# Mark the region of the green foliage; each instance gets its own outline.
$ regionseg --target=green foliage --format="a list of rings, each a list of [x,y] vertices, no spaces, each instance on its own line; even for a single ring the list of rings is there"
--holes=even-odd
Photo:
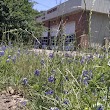
[[[61,54],[56,52],[49,55],[48,54],[44,52],[41,54],[36,53],[25,50],[27,49],[21,48],[22,49],[14,48],[7,48],[5,52],[5,55],[0,57],[0,89],[2,90],[9,86],[10,86],[14,87],[23,92],[24,97],[28,99],[29,101],[27,108],[30,110],[42,110],[49,109],[52,107],[57,107],[61,110],[99,110],[98,107],[101,106],[105,108],[101,110],[109,110],[110,108],[109,104],[110,100],[110,91],[109,93],[110,85],[110,52],[107,59],[106,54],[107,53],[97,53],[87,54],[80,56],[78,56],[66,54],[61,55]],[[53,90],[53,94],[49,93],[47,94],[45,93],[50,90]],[[25,85],[23,81],[24,77],[28,81]],[[55,80],[52,79],[49,81],[50,76],[55,78]],[[65,100],[67,100],[67,104],[64,103]],[[38,73],[35,73],[36,69]],[[9,59],[8,61],[7,63],[7,59]],[[11,57],[8,56],[10,55]]]
[[[0,39],[3,40],[7,40],[11,39],[12,40],[17,39],[16,37],[18,37],[22,36],[24,42],[28,42],[28,41],[33,39],[32,36],[33,33],[35,36],[39,36],[41,34],[42,30],[42,28],[43,28],[41,24],[40,24],[35,21],[35,17],[40,13],[32,8],[33,6],[33,2],[31,2],[28,0],[3,0],[1,1],[0,2],[0,37],[5,37]]]

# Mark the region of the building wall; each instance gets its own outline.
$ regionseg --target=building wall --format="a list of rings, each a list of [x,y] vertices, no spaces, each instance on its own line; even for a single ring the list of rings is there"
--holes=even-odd
[[[85,3],[86,3],[86,8],[87,10],[91,10],[93,8],[93,11],[95,11],[95,12],[99,12],[99,13],[108,13],[110,9],[110,0],[95,0],[95,2],[94,2],[94,6],[93,6],[93,2],[94,0],[85,0],[85,3],[84,3],[84,0],[82,0],[82,4],[81,7],[82,9],[85,9]],[[92,7],[93,6],[93,7]]]
[[[70,13],[74,11],[83,10],[85,9],[85,4],[86,2],[86,10],[89,11],[93,9],[94,12],[104,13],[108,13],[110,9],[110,0],[95,0],[94,6],[93,7],[93,2],[94,0],[85,0],[85,2],[84,4],[84,0],[69,0],[65,2],[52,8],[48,10],[43,12],[42,14],[43,15],[38,17],[35,19],[39,22],[45,21],[51,19],[55,18],[56,17],[64,15]]]
[[[109,28],[108,30],[109,26],[109,19],[107,15],[107,14],[93,13],[91,21],[91,40],[92,46],[97,45],[102,45],[104,40],[104,37],[108,37],[106,36],[110,37],[109,32]]]
[[[57,17],[53,19],[48,20],[44,22],[45,26],[49,28],[50,27],[50,28],[60,24],[60,22],[62,19],[64,24],[69,24],[74,22],[75,24],[75,34],[74,31],[74,27],[73,29],[73,33],[76,35],[77,44],[80,45],[80,40],[81,40],[80,36],[83,34],[88,34],[88,21],[89,13],[88,12],[80,11],[78,12],[74,12],[67,14],[62,17]],[[72,30],[71,28],[70,30]],[[50,26],[49,25],[50,23]]]
[[[42,21],[40,22],[44,21],[54,18],[60,16],[64,14],[68,14],[69,13],[77,10],[81,10],[81,0],[69,0],[65,2],[52,8],[48,10],[43,13],[42,12],[42,16],[37,18],[37,21]]]

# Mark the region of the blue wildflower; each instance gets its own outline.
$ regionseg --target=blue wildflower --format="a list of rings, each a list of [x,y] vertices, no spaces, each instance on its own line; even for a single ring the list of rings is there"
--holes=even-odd
[[[11,59],[7,59],[6,62],[8,63],[10,60]]]
[[[40,75],[40,71],[38,69],[35,71],[35,75],[38,76]]]
[[[10,40],[8,43],[9,48],[10,47],[12,47],[12,44]]]
[[[55,99],[58,101],[59,99],[59,97],[57,95]]]
[[[67,105],[69,104],[69,100],[66,99],[62,102]]]
[[[85,62],[85,58],[83,56],[81,60],[80,59],[80,64],[83,64]]]
[[[28,82],[27,78],[23,78],[22,83],[23,81],[23,85],[27,85],[28,83]]]
[[[49,90],[44,93],[47,95],[51,95],[55,92],[53,90]]]
[[[85,77],[89,76],[88,75],[88,71],[87,70],[83,70],[85,71],[82,71],[82,75]]]
[[[4,56],[5,52],[4,51],[0,51],[0,57],[3,56]]]
[[[19,47],[18,52],[20,52],[20,48]]]
[[[22,101],[21,100],[21,105],[24,106],[26,106],[27,102],[26,100]]]
[[[87,55],[87,60],[93,59],[93,55],[89,55],[88,57]]]
[[[8,57],[10,60],[11,56],[11,55],[9,55]]]
[[[50,76],[48,79],[48,81],[52,83],[52,82],[56,81],[55,80],[54,76]]]
[[[96,109],[99,110],[104,110],[102,106],[100,106]]]
[[[53,58],[54,56],[53,52],[52,54],[51,52],[49,55],[50,58]]]
[[[79,78],[78,76],[78,80],[79,82],[84,84],[84,85],[88,86],[89,82],[93,77],[92,71],[84,70],[83,69],[82,74]]]
[[[83,81],[84,85],[88,86],[89,82],[88,78],[85,78]]]
[[[6,50],[6,46],[4,45],[1,47],[2,51],[5,51]]]

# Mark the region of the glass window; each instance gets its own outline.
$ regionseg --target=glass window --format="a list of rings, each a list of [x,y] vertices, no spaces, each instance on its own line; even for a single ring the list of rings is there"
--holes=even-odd
[[[66,36],[65,43],[65,45],[68,45],[74,41],[74,35],[68,35],[70,36]]]

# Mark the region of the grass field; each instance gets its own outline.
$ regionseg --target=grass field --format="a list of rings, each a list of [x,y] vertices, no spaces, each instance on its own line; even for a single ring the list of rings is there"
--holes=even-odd
[[[29,110],[110,110],[110,53],[102,52],[96,52],[96,51],[91,54],[86,54],[82,56],[73,55],[66,53],[61,55],[56,52],[52,51],[51,51],[47,54],[30,51],[27,49],[14,47],[4,46],[2,44],[0,51],[0,91],[6,90],[7,87],[11,87],[22,93],[24,98],[28,100],[25,104],[24,109]]]

